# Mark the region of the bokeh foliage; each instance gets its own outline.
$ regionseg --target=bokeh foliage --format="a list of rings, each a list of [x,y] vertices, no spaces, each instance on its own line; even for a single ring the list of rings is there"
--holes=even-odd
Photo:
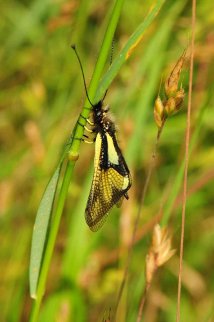
[[[1,243],[0,258],[1,275],[0,292],[0,309],[2,321],[28,321],[32,301],[29,297],[28,272],[30,244],[35,215],[41,196],[61,154],[62,148],[70,134],[85,98],[79,67],[69,46],[75,42],[82,57],[87,81],[92,73],[107,24],[113,1],[60,1],[36,0],[32,1],[5,1],[0,4],[1,69],[0,82],[0,165],[0,239]],[[75,167],[74,180],[70,187],[49,275],[47,289],[40,317],[40,321],[101,321],[109,307],[114,307],[117,288],[121,279],[128,243],[131,237],[133,221],[138,207],[139,197],[149,165],[157,131],[153,118],[153,105],[159,89],[160,81],[170,70],[188,44],[191,31],[191,1],[176,1],[167,1],[154,22],[133,54],[121,70],[109,90],[105,101],[110,104],[119,128],[119,139],[133,176],[133,186],[130,192],[130,200],[124,203],[121,209],[114,209],[102,230],[95,234],[90,232],[84,221],[84,212],[92,175],[93,147],[82,144],[79,159]],[[213,204],[214,152],[213,148],[214,130],[213,101],[214,43],[212,2],[207,0],[197,4],[197,15],[192,119],[192,147],[190,156],[187,213],[185,240],[183,284],[181,315],[183,321],[212,321],[214,282],[213,272],[214,230]],[[125,313],[127,322],[135,319],[144,280],[144,259],[148,248],[151,229],[160,211],[169,213],[168,223],[173,233],[173,246],[178,249],[181,217],[182,194],[180,170],[183,162],[187,99],[182,111],[168,120],[164,129],[159,146],[157,164],[147,195],[138,231],[138,241],[134,249],[128,286],[122,304],[120,318]],[[144,315],[144,321],[171,321],[175,318],[177,287],[178,256],[174,256],[166,266],[159,271],[149,295]],[[154,1],[125,1],[115,38],[114,53],[115,58],[131,34],[142,21]],[[182,75],[182,86],[188,91],[188,64]]]

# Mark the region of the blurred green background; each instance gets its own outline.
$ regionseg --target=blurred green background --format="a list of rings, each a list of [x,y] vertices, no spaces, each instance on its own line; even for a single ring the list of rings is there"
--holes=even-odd
[[[85,94],[78,63],[69,45],[75,42],[82,59],[87,81],[89,83],[114,1],[76,0],[58,0],[12,1],[1,1],[0,8],[1,65],[0,82],[0,270],[0,321],[28,321],[32,303],[29,294],[28,270],[32,231],[38,205],[46,185],[59,159],[62,149],[72,130],[85,99]],[[109,309],[114,307],[118,288],[120,284],[128,247],[131,237],[133,224],[139,204],[139,198],[149,166],[157,129],[153,119],[153,107],[162,77],[167,75],[189,43],[191,32],[191,1],[167,1],[126,64],[122,68],[110,87],[105,101],[110,105],[120,130],[118,136],[133,178],[129,202],[125,201],[120,209],[113,209],[104,227],[97,233],[90,233],[84,219],[84,211],[91,182],[94,146],[82,144],[79,159],[75,168],[74,179],[71,183],[49,274],[47,287],[40,316],[41,322],[100,321],[107,319]],[[186,217],[184,261],[181,307],[181,321],[195,322],[214,321],[214,218],[213,214],[214,202],[214,113],[213,109],[214,53],[213,4],[211,0],[198,2],[197,12],[194,77],[192,104],[191,149],[189,164],[188,195]],[[138,240],[135,246],[131,264],[129,280],[121,306],[118,321],[135,321],[140,297],[144,284],[144,260],[149,247],[152,228],[161,214],[169,213],[168,225],[173,235],[173,246],[178,252],[157,274],[148,296],[144,312],[144,321],[170,322],[175,320],[177,297],[177,280],[182,198],[182,166],[184,151],[187,99],[187,95],[182,110],[166,122],[158,149],[157,164],[150,183],[137,233]],[[143,20],[154,1],[125,1],[115,38],[113,56],[117,56],[132,33]],[[187,64],[182,73],[182,84],[187,94],[189,68]]]

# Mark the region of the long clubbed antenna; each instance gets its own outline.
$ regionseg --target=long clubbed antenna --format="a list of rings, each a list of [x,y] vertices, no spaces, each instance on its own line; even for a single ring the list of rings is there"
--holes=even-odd
[[[76,46],[75,45],[71,45],[71,47],[74,51],[79,62],[82,74],[84,85],[87,98],[92,107],[94,107],[94,105],[91,101],[89,97],[87,89],[86,82],[85,78],[82,64],[78,53],[76,49]]]

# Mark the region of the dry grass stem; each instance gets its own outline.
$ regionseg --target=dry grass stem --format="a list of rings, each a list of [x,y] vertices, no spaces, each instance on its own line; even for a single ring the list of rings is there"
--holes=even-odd
[[[183,255],[184,241],[184,234],[185,222],[186,210],[187,188],[188,165],[189,159],[189,146],[190,136],[191,118],[192,92],[193,74],[194,52],[195,33],[196,11],[196,0],[192,0],[192,29],[191,48],[190,69],[189,86],[188,99],[187,122],[186,129],[185,152],[185,160],[184,173],[183,190],[183,194],[182,217],[181,235],[180,242],[180,260],[179,265],[178,286],[177,305],[176,322],[180,322],[180,306],[181,290],[182,268]]]

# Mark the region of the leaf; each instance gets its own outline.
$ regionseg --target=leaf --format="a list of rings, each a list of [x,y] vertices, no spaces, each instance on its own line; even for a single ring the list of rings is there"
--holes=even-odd
[[[96,98],[95,101],[101,97],[102,97],[106,90],[109,86],[118,73],[118,72],[121,67],[130,56],[136,47],[140,42],[143,38],[144,31],[145,32],[148,28],[150,24],[151,24],[158,14],[161,8],[165,1],[166,0],[157,0],[144,20],[138,27],[130,37],[128,40],[126,44],[112,64],[107,72],[102,79],[100,83],[96,94]]]
[[[47,238],[48,229],[52,211],[53,204],[58,183],[60,173],[63,161],[62,158],[50,180],[45,190],[40,203],[37,213],[33,232],[31,249],[30,262],[30,294],[32,298],[36,298],[36,294],[40,271],[46,242]]]

